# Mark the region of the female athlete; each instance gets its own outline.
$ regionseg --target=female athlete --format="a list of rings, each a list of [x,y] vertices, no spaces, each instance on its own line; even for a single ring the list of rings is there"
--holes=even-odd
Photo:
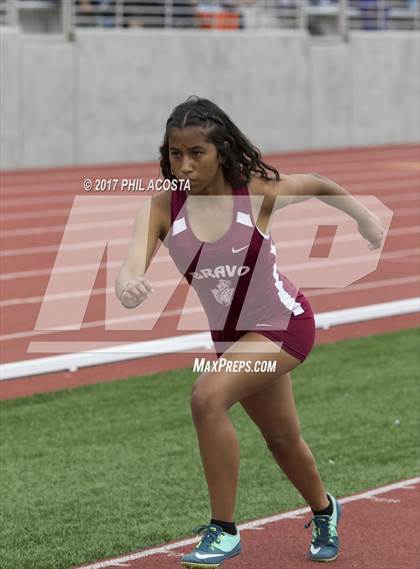
[[[194,384],[191,399],[191,408],[211,502],[211,521],[194,530],[203,536],[194,550],[183,557],[180,564],[189,568],[216,567],[241,552],[240,534],[234,523],[234,514],[239,466],[239,449],[237,437],[227,411],[238,401],[260,430],[275,460],[312,509],[313,527],[309,555],[314,561],[332,561],[337,557],[339,548],[337,529],[342,508],[334,496],[326,492],[311,451],[301,435],[293,394],[290,374],[308,355],[314,342],[315,330],[313,314],[308,300],[277,270],[275,246],[270,235],[271,216],[278,209],[312,197],[347,196],[337,206],[356,220],[361,235],[369,242],[370,248],[379,248],[384,235],[379,219],[333,181],[316,174],[280,175],[276,169],[263,161],[259,152],[219,107],[207,99],[192,97],[174,109],[167,122],[160,160],[163,177],[172,180],[188,180],[191,189],[160,193],[152,198],[150,211],[138,213],[127,257],[116,281],[116,293],[124,307],[134,308],[149,297],[154,290],[145,275],[159,239],[166,245],[177,267],[196,291],[204,308],[218,356],[230,363],[225,369],[203,373]],[[267,360],[275,361],[275,371],[257,371],[256,361]],[[246,370],[239,365],[244,358],[244,351],[249,366]]]

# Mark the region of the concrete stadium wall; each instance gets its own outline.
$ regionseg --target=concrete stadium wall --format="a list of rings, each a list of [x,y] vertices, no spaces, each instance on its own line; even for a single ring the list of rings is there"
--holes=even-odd
[[[57,37],[23,35],[17,30],[4,28],[0,30],[2,53],[0,60],[0,122],[1,167],[6,168],[156,160],[166,118],[174,106],[193,93],[211,98],[227,111],[245,133],[265,152],[378,144],[414,142],[420,139],[420,120],[418,102],[420,95],[420,38],[416,32],[354,32],[348,43],[315,41],[302,32],[284,31],[257,31],[223,32],[132,30],[79,30],[71,43]]]
[[[19,71],[20,67],[19,56],[19,35],[12,29],[2,28],[0,34],[0,168],[13,168],[21,165],[21,159],[19,145],[20,140],[19,123],[19,112],[20,108],[19,99]]]
[[[416,32],[411,33],[394,33],[388,38],[386,33],[375,35],[358,33],[353,35],[351,43],[351,58],[349,71],[351,96],[350,144],[374,144],[382,142],[420,141],[420,35]]]
[[[23,43],[21,51],[21,109],[20,148],[22,165],[61,165],[74,163],[73,146],[76,137],[74,104],[75,100],[73,95],[75,76],[74,62],[75,50],[71,45],[55,40],[45,40],[36,44],[30,41]]]

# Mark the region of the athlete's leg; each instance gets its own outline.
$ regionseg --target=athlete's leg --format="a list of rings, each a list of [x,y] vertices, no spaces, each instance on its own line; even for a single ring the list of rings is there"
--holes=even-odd
[[[315,460],[311,451],[301,435],[299,421],[294,400],[290,372],[279,376],[266,387],[264,391],[251,395],[241,400],[242,406],[259,428],[266,442],[276,461],[313,510],[322,510],[328,506],[328,501],[323,483],[318,472]]]
[[[239,343],[252,341],[257,342],[264,342],[267,347],[267,352],[239,354],[228,351],[223,355],[228,361],[249,360],[252,366],[256,360],[269,359],[276,362],[276,371],[260,373],[248,372],[227,372],[207,373],[200,375],[193,388],[191,402],[192,415],[198,438],[200,451],[208,485],[212,512],[212,518],[228,522],[233,522],[239,466],[239,447],[236,434],[228,414],[229,408],[237,402],[261,392],[273,383],[279,375],[283,375],[300,364],[300,361],[287,353],[279,350],[275,344],[257,333],[252,332],[244,335],[232,348],[236,348]]]

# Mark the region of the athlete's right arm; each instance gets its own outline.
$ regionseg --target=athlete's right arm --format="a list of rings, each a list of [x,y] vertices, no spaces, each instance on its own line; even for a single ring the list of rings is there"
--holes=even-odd
[[[133,231],[126,258],[118,274],[115,285],[115,293],[125,308],[134,308],[150,296],[153,291],[152,286],[148,279],[144,276],[155,251],[159,238],[163,240],[167,230],[167,201],[166,192],[153,197],[138,213],[135,220]]]

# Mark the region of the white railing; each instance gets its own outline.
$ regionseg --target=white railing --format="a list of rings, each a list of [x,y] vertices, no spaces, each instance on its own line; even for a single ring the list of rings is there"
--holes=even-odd
[[[104,348],[87,350],[81,352],[74,349],[72,353],[14,362],[0,365],[0,380],[6,380],[68,370],[73,372],[84,367],[113,363],[152,356],[211,349],[213,344],[209,332],[200,332],[187,335],[158,339],[130,344],[109,346]],[[420,297],[412,298],[321,313],[314,316],[317,329],[328,329],[332,327],[390,317],[418,313],[420,309]],[[66,342],[66,349],[71,348],[70,343]],[[77,349],[80,350],[80,343],[77,343]]]
[[[307,29],[313,35],[333,35],[346,37],[349,30],[384,30],[405,29],[418,30],[420,19],[420,0],[206,0],[61,0],[0,0],[0,24],[21,25],[24,29],[38,18],[57,18],[58,12],[61,31],[70,32],[75,28],[97,27],[104,28],[165,28],[214,30],[259,29]]]

